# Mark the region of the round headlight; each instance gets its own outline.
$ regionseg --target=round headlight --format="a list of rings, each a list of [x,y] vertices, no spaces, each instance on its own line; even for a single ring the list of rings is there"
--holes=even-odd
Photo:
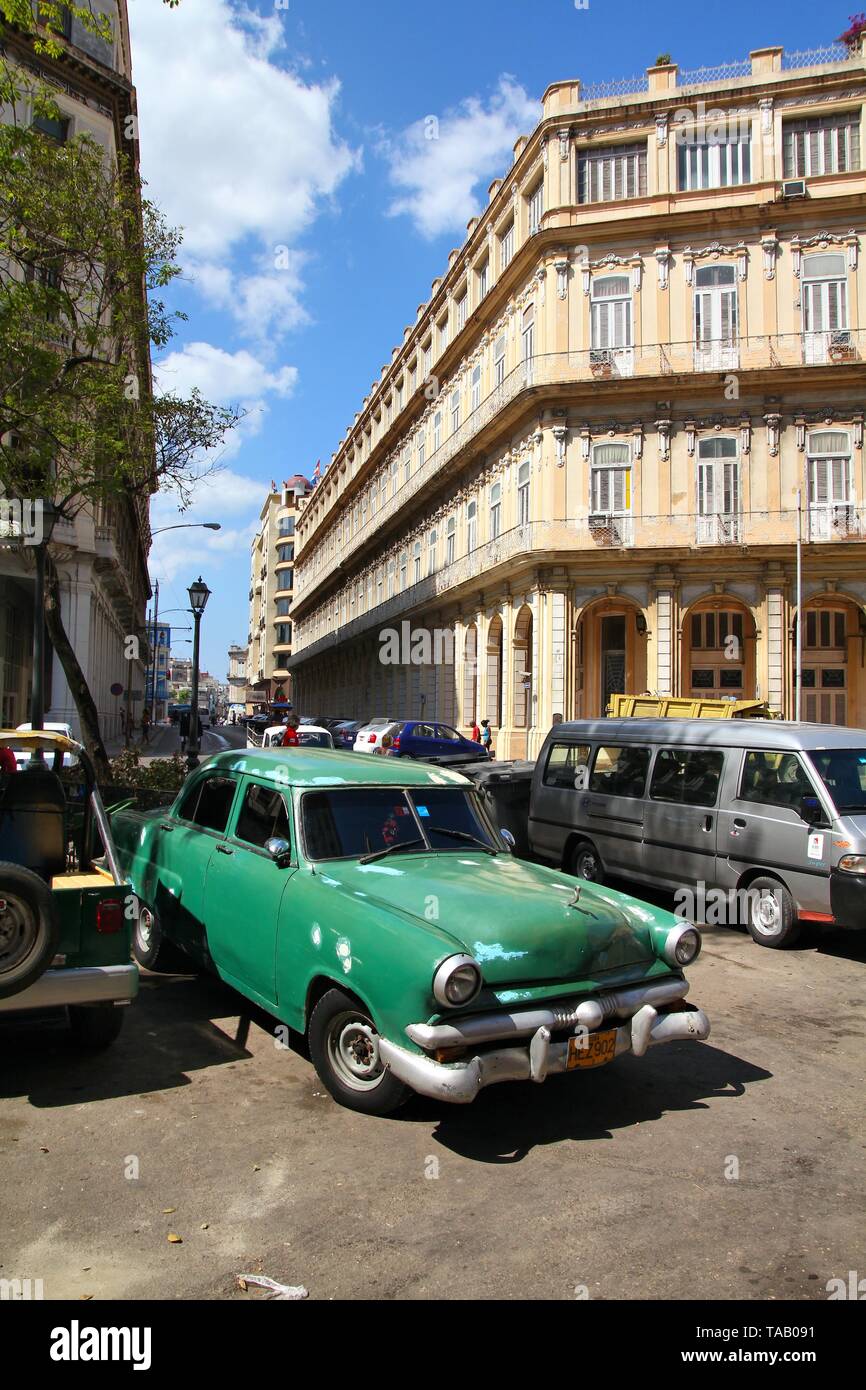
[[[472,1001],[480,991],[482,984],[482,976],[480,966],[470,956],[463,954],[450,957],[439,966],[434,974],[432,987],[435,1000],[446,1007],[455,1007],[464,1006]]]
[[[691,925],[682,925],[674,928],[668,933],[664,948],[664,957],[668,963],[674,966],[681,967],[688,965],[697,957],[701,948],[701,936],[695,927]]]

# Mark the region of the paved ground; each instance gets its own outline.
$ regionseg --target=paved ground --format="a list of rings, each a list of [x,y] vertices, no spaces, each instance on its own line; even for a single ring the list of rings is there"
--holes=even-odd
[[[156,758],[167,758],[181,751],[178,725],[158,724],[151,729],[148,743],[142,743],[140,731],[135,733],[131,744],[141,753],[143,762],[148,763]],[[221,725],[216,728],[203,731],[200,756],[205,756],[230,747],[240,747],[245,745],[246,737],[245,729],[240,726]],[[111,758],[124,751],[125,741],[121,739],[107,745],[108,754]]]
[[[784,953],[758,948],[744,934],[711,927],[693,976],[692,997],[710,1011],[714,1034],[706,1045],[674,1044],[584,1075],[490,1089],[467,1109],[415,1099],[396,1119],[366,1119],[336,1107],[299,1051],[277,1051],[266,1015],[250,1017],[240,997],[212,979],[148,976],[115,1049],[94,1060],[72,1060],[59,1026],[6,1024],[0,1030],[0,1159],[4,1176],[0,1236],[0,1277],[41,1277],[50,1297],[258,1297],[235,1289],[236,1274],[259,1271],[325,1298],[573,1298],[580,1285],[593,1297],[825,1298],[827,1279],[866,1269],[862,1209],[866,1156],[862,1118],[866,936],[830,936]]]

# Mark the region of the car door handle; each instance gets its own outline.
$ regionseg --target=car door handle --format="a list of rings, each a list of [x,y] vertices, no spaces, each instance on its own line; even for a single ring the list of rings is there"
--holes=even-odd
[[[165,822],[160,822],[158,827],[162,830],[169,831],[173,831],[175,827],[171,823]]]
[[[217,844],[217,851],[226,855],[232,855],[234,852],[234,850],[226,845],[222,844]]]
[[[702,828],[704,832],[710,832],[713,827],[713,817],[710,815],[706,815],[703,820]]]
[[[734,818],[733,822],[733,826],[739,829],[743,829],[747,828],[747,821],[742,818]]]

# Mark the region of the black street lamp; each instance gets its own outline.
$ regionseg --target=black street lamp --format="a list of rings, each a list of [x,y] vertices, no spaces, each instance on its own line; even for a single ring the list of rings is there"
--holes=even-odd
[[[200,621],[211,592],[200,576],[188,589],[190,606],[194,619],[193,659],[190,728],[187,762],[187,768],[191,771],[199,765],[199,717],[198,710]]]
[[[45,627],[44,605],[47,550],[55,525],[62,514],[51,500],[41,501],[41,538],[36,547],[35,564],[36,564],[34,606],[33,659],[30,711],[30,722],[32,730],[42,730],[44,726],[44,701]],[[42,761],[41,750],[36,760]]]

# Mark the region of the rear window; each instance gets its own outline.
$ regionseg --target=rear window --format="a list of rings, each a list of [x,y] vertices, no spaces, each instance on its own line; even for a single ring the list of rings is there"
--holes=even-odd
[[[690,750],[668,748],[659,750],[656,759],[650,789],[650,799],[680,804],[710,807],[715,805],[724,761],[723,752],[698,749]]]
[[[543,784],[553,788],[573,790],[581,790],[586,789],[591,751],[590,745],[566,743],[553,743],[550,749],[543,777]]]
[[[650,759],[650,748],[637,746],[600,746],[597,752],[590,780],[590,791],[604,794],[638,798],[644,794],[647,771]]]
[[[200,827],[221,833],[225,831],[235,792],[235,781],[221,777],[209,777],[193,788],[182,804],[178,814],[182,818],[192,822]]]

